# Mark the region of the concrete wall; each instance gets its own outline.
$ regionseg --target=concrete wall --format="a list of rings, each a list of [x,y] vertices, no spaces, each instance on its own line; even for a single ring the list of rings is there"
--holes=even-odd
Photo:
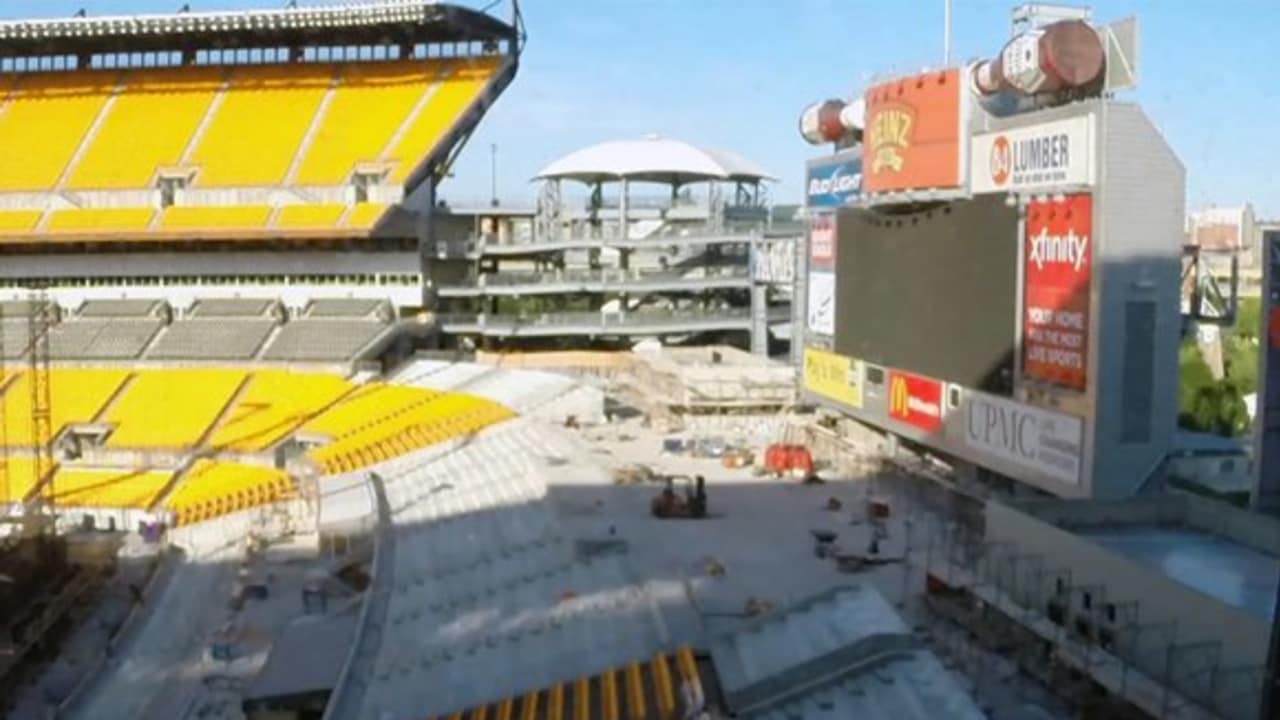
[[[1120,603],[1135,601],[1140,602],[1138,622],[1144,624],[1172,621],[1176,624],[1176,643],[1217,642],[1221,644],[1220,665],[1224,667],[1261,666],[1266,662],[1269,626],[1266,621],[1247,612],[1227,605],[1171,579],[1156,569],[1112,552],[1093,542],[1021,511],[996,502],[988,502],[986,512],[986,540],[1013,543],[1019,555],[1041,555],[1046,569],[1069,569],[1072,586],[1100,585],[1105,587],[1105,602]],[[1169,512],[1173,505],[1165,505],[1154,513]]]
[[[1091,340],[1095,418],[1092,448],[1092,497],[1121,497],[1134,494],[1172,447],[1176,426],[1178,375],[1177,361],[1181,327],[1179,294],[1180,260],[1185,212],[1185,169],[1158,131],[1138,106],[1125,103],[1099,102],[1101,137],[1100,192],[1096,201],[1094,226],[1096,274],[1092,312],[1096,326]],[[1152,364],[1130,378],[1124,378],[1126,338],[1133,329],[1126,327],[1126,304],[1132,301],[1149,301],[1155,303],[1155,332]],[[1126,397],[1136,383],[1148,377],[1152,385],[1151,404],[1146,410],[1150,431],[1147,441],[1121,442]]]

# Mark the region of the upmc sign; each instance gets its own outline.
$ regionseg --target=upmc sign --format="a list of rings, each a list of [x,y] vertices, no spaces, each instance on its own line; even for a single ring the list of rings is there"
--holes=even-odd
[[[967,392],[965,401],[966,407],[965,444],[974,451],[995,457],[1062,483],[1075,485],[1079,482],[1082,452],[1083,424],[1079,418],[983,394]]]
[[[862,153],[858,150],[840,152],[828,158],[823,158],[810,161],[807,169],[806,188],[806,206],[811,207],[827,208],[843,206],[861,193],[862,183]]]
[[[1092,185],[1093,179],[1092,114],[1037,125],[975,136],[971,146],[972,168],[970,187],[973,194],[1017,190],[1049,189],[1065,185]]]
[[[1025,248],[1025,282],[1023,316],[1023,369],[1025,377],[1077,390],[1085,390],[1087,378],[1087,342],[1090,320],[1090,297],[1092,270],[1092,203],[1090,194],[1069,195],[1062,201],[1033,201],[1027,209]]]
[[[911,374],[891,370],[888,375],[889,387],[889,417],[930,433],[940,428],[942,424],[942,400],[943,390],[941,382]]]

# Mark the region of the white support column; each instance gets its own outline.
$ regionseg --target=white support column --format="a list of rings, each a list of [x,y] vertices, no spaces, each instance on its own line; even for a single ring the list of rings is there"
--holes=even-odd
[[[629,183],[628,179],[624,177],[621,181],[621,185],[619,209],[619,239],[625,242],[628,238],[628,207]]]

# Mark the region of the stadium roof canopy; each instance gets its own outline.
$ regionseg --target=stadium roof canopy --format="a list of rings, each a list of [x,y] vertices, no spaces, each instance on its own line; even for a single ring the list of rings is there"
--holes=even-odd
[[[202,12],[15,20],[0,22],[0,57],[17,57],[236,48],[387,45],[478,41],[510,39],[515,34],[512,26],[492,16],[463,7],[426,0],[393,0],[379,3],[369,2],[264,10]]]
[[[605,142],[573,152],[551,163],[538,174],[536,179],[567,179],[590,183],[622,180],[679,184],[691,182],[720,180],[753,182],[776,179],[754,163],[733,153],[698,147],[685,142],[652,135],[640,139]]]

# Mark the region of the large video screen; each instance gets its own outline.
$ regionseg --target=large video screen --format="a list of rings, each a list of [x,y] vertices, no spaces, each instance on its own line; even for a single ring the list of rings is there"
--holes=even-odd
[[[994,194],[897,215],[870,209],[841,209],[837,224],[836,350],[841,354],[1000,394],[1011,394],[1017,313],[1017,275],[1018,241],[1016,209],[1006,205],[1004,196]]]

